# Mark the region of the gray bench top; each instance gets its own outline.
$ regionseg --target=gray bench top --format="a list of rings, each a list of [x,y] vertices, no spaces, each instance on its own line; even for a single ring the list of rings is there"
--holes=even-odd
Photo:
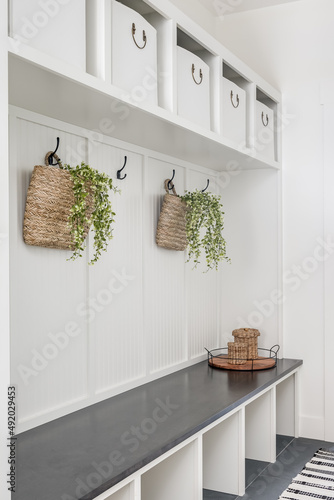
[[[268,370],[249,372],[226,371],[212,368],[205,361],[156,380],[33,429],[17,435],[17,486],[15,500],[91,500],[131,474],[276,382],[302,364],[301,360],[283,359],[278,361],[276,367]]]

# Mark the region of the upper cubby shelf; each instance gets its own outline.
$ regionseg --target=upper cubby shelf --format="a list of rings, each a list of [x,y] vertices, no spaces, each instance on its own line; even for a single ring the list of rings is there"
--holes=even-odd
[[[219,171],[233,169],[280,168],[280,140],[277,127],[281,95],[167,0],[97,0],[86,3],[85,42],[82,42],[82,26],[79,30],[81,43],[85,43],[85,48],[75,47],[81,58],[60,51],[56,56],[41,39],[36,43],[17,43],[14,20],[10,18],[11,34],[9,41],[9,103],[14,105],[109,136]],[[50,22],[57,23],[57,15]],[[82,12],[82,2],[77,3]]]

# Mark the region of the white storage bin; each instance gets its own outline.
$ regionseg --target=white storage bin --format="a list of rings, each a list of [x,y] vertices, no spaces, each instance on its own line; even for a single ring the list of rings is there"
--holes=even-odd
[[[157,62],[157,33],[154,27],[135,11],[114,0],[112,3],[112,23],[111,27],[112,43],[111,59],[112,75],[112,83],[130,93],[129,98],[135,103],[142,104],[140,103],[147,102],[158,105]]]
[[[221,132],[223,136],[234,141],[237,145],[245,146],[246,140],[246,92],[233,82],[225,78],[222,78],[221,109]]]
[[[86,71],[86,15],[85,11],[87,3],[83,0],[10,0],[9,8],[10,22],[10,34],[14,39],[14,49],[20,50],[20,45],[24,43],[31,46],[52,56],[56,57],[82,69]]]
[[[210,130],[210,68],[202,59],[185,49],[178,46],[177,49],[177,100],[178,114]]]
[[[274,132],[275,128],[274,123],[274,114],[273,110],[261,102],[256,101],[256,117],[255,128],[256,132],[255,143],[255,148],[258,154],[263,156],[271,160],[275,160]]]

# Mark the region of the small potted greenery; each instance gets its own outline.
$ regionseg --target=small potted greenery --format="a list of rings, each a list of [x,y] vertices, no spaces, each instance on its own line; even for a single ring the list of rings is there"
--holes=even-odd
[[[85,239],[91,224],[94,230],[94,254],[89,264],[94,264],[99,258],[102,252],[107,250],[108,243],[112,238],[112,226],[115,214],[112,209],[111,203],[109,197],[109,191],[119,192],[117,188],[113,186],[112,180],[107,174],[101,173],[83,162],[75,167],[65,164],[60,164],[60,168],[67,171],[70,175],[73,182],[73,191],[75,202],[70,211],[68,222],[70,226],[72,241],[72,247],[73,253],[69,260],[74,260],[82,255],[85,248]]]
[[[222,210],[221,197],[206,191],[195,190],[194,192],[186,192],[181,198],[187,204],[186,219],[186,231],[188,243],[188,258],[187,262],[193,260],[195,269],[199,263],[202,252],[204,252],[207,266],[207,270],[214,269],[218,270],[218,263],[224,260],[230,261],[226,254],[226,243],[222,235],[224,227],[224,213]]]

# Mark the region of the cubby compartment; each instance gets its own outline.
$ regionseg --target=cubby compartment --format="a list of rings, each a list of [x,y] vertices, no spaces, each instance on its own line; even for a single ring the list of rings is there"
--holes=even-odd
[[[218,131],[219,125],[217,121],[218,114],[214,103],[218,101],[218,83],[217,73],[218,57],[214,55],[207,50],[194,39],[179,28],[177,30],[177,111],[179,115],[209,130]]]
[[[129,93],[130,99],[137,103],[149,102],[156,105],[158,104],[157,71],[157,31],[144,17],[135,10],[118,1],[114,0],[111,5],[111,80],[113,84]]]
[[[254,146],[257,154],[269,160],[273,160],[277,161],[277,103],[269,97],[261,90],[257,86],[256,93],[255,120],[255,135]]]
[[[202,472],[199,461],[199,444],[197,439],[183,447],[146,472],[141,477],[141,500],[200,500],[202,493]]]
[[[92,2],[87,6],[88,30],[90,37],[90,46],[87,50],[87,70],[93,75],[104,79],[124,91],[123,97],[135,105],[149,104],[158,105],[172,111],[173,104],[172,89],[172,48],[175,37],[173,39],[173,22],[164,17],[143,1],[139,0],[103,0],[103,4]],[[105,30],[100,30],[103,25]],[[100,54],[106,54],[102,58]]]
[[[135,496],[134,495],[134,484],[133,482],[119,489],[115,492],[110,494],[110,495],[105,496],[98,497],[97,500],[134,500]]]
[[[276,458],[276,443],[275,420],[275,407],[274,390],[272,388],[245,406],[245,453],[246,459],[268,462],[275,462]]]
[[[249,146],[249,141],[250,121],[252,101],[252,83],[242,76],[233,68],[223,61],[222,66],[221,89],[220,123],[222,136],[234,142],[237,149],[242,149]]]
[[[276,385],[276,429],[277,435],[283,436],[289,438],[297,437],[296,420],[296,403],[297,399],[296,394],[296,385],[295,381],[296,373]]]
[[[244,465],[243,414],[242,409],[227,418],[203,434],[203,486],[204,490],[211,490],[229,494],[242,495],[244,488]]]
[[[85,71],[86,69],[86,27],[85,23],[86,15],[86,0],[72,0],[69,2],[49,2],[37,0],[9,0],[9,32],[15,52],[19,52],[21,46],[26,44],[33,48],[64,61]]]

